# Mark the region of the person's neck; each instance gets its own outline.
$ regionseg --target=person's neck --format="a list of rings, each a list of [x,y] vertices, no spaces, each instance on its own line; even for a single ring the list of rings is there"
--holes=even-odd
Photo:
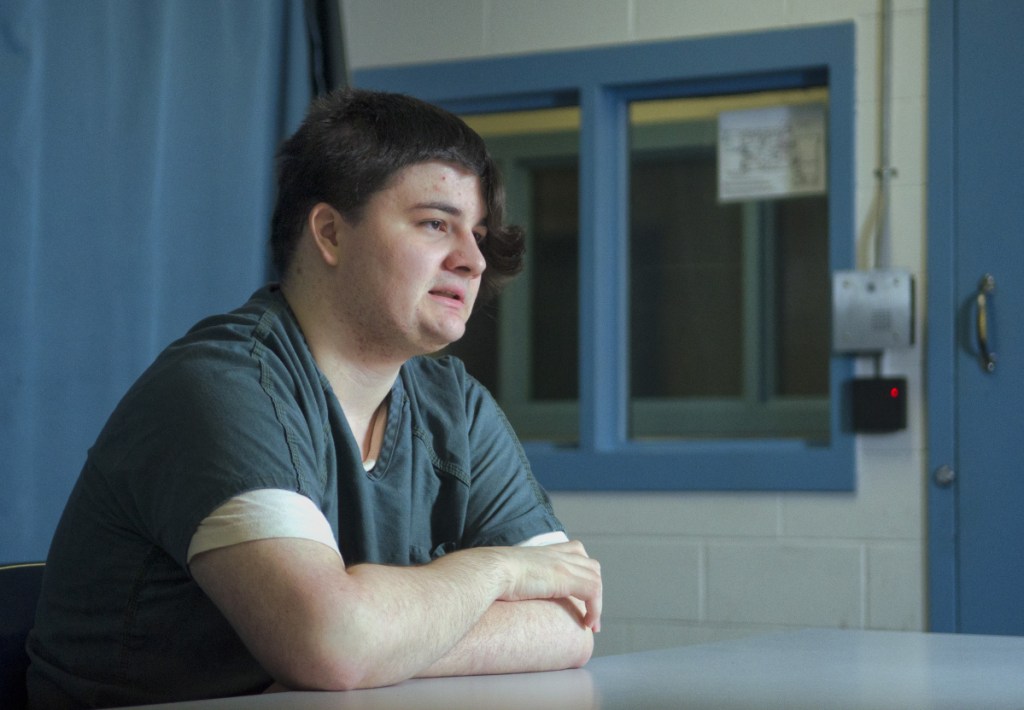
[[[371,423],[374,415],[393,387],[403,361],[380,357],[360,347],[360,338],[355,334],[346,332],[345,326],[329,313],[322,312],[323,301],[305,296],[301,291],[282,284],[282,292],[296,318],[317,365],[330,384],[354,432]]]

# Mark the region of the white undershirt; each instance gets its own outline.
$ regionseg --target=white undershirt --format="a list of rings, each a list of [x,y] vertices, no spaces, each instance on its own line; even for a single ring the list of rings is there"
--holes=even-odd
[[[312,540],[328,546],[340,556],[340,552],[332,530],[325,516],[311,499],[299,493],[282,489],[260,489],[235,496],[217,508],[201,522],[193,536],[187,552],[187,562],[200,553],[249,541],[276,538],[295,538]],[[564,542],[569,540],[562,530],[539,534],[517,544],[521,546],[536,546]]]

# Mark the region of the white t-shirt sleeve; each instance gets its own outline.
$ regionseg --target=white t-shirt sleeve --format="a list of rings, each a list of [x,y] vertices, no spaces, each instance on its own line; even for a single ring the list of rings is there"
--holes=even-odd
[[[284,538],[308,539],[324,544],[341,555],[329,523],[314,502],[302,494],[282,489],[260,489],[235,496],[220,506],[202,521],[193,536],[187,554],[188,563],[195,555],[211,550],[260,539]],[[562,530],[539,534],[520,542],[517,546],[539,546],[567,542],[568,538]]]
[[[563,531],[553,531],[536,535],[517,544],[517,546],[541,546],[560,543],[564,542],[568,542],[568,538]]]
[[[329,523],[323,514],[312,500],[302,494],[282,489],[260,489],[235,496],[217,508],[201,522],[191,540],[187,554],[188,563],[196,555],[210,550],[255,540],[277,538],[296,538],[313,540],[328,546],[340,555],[340,551]]]

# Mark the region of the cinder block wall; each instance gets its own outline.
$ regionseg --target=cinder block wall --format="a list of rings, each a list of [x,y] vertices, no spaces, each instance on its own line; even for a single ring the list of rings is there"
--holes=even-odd
[[[851,494],[554,493],[555,507],[566,524],[602,562],[606,581],[605,620],[597,652],[605,654],[716,640],[783,628],[818,627],[919,630],[926,624],[925,455],[922,397],[923,350],[918,347],[884,357],[885,371],[908,375],[911,399],[908,430],[894,435],[862,437],[858,444],[858,486]],[[857,119],[857,231],[862,243],[870,238],[875,197],[879,129],[881,0],[454,0],[342,0],[350,67],[355,68],[426,62],[853,21],[856,25]],[[924,303],[927,0],[894,0],[891,164],[898,169],[891,192],[892,265],[912,270],[918,282],[918,304]],[[857,365],[870,372],[870,362]]]

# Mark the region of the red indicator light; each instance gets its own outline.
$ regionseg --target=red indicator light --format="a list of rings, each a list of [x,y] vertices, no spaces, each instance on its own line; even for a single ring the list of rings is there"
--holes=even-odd
[[[893,387],[890,391],[890,397],[894,399],[899,397],[900,392],[898,387]]]

